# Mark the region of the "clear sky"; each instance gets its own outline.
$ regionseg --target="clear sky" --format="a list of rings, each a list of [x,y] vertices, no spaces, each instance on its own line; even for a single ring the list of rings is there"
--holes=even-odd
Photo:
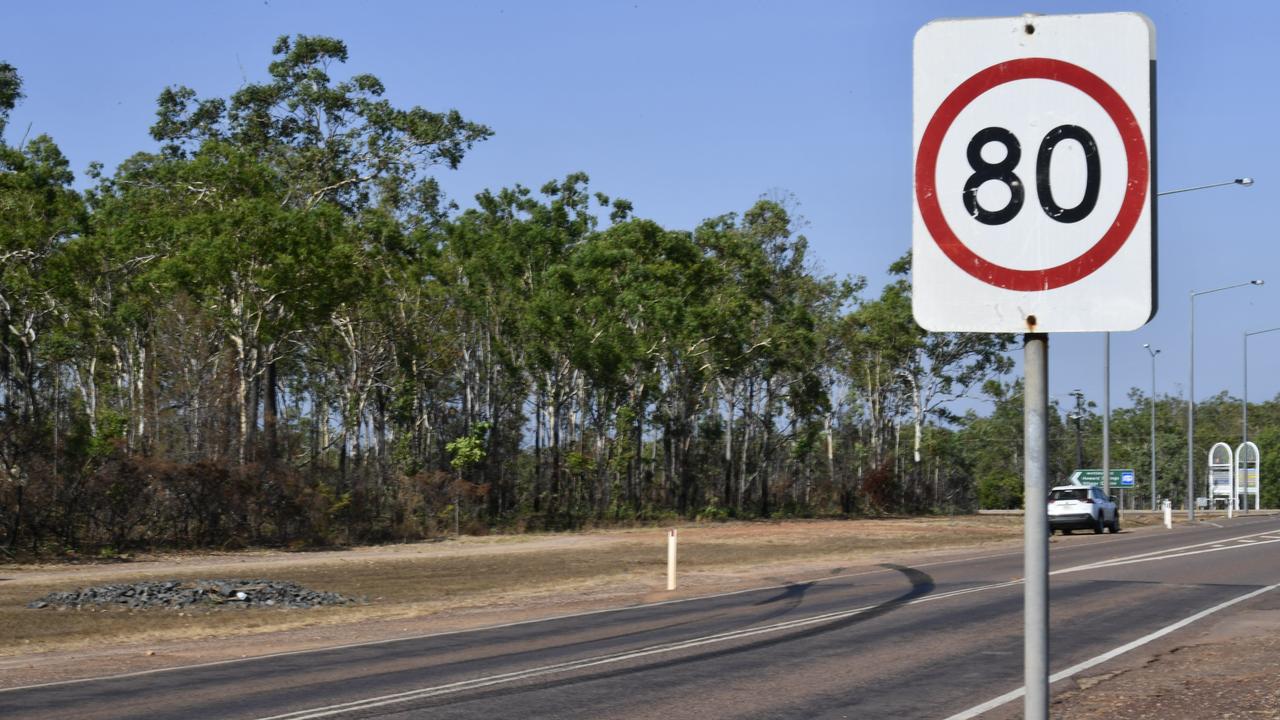
[[[228,95],[246,80],[263,80],[273,39],[282,34],[332,35],[348,42],[351,71],[379,75],[395,103],[454,109],[495,129],[495,137],[475,148],[457,172],[439,171],[446,190],[465,207],[477,191],[520,183],[533,186],[576,170],[589,172],[593,189],[633,200],[637,214],[672,228],[691,228],[706,217],[746,209],[761,194],[782,191],[796,196],[816,260],[826,273],[867,276],[874,292],[885,281],[885,268],[912,244],[912,35],[924,23],[937,18],[1117,11],[1143,11],[1156,25],[1158,64],[1158,186],[1164,190],[1252,176],[1257,184],[1169,196],[1159,201],[1159,313],[1145,329],[1112,335],[1112,405],[1124,405],[1129,387],[1149,388],[1151,375],[1144,342],[1158,348],[1157,392],[1186,393],[1188,374],[1188,293],[1257,278],[1268,284],[1197,299],[1196,396],[1242,392],[1242,332],[1280,326],[1280,242],[1272,212],[1280,207],[1280,149],[1277,144],[1280,3],[1258,2],[1026,2],[609,2],[308,2],[276,0],[223,1],[215,3],[131,2],[8,3],[0,19],[0,59],[18,66],[28,97],[10,119],[9,141],[28,131],[53,135],[80,175],[91,160],[114,166],[133,152],[155,148],[147,134],[158,93],[169,84],[187,84],[203,97]],[[1051,337],[1050,393],[1065,404],[1073,387],[1101,399],[1103,338],[1095,333]],[[1280,392],[1279,332],[1250,339],[1250,398],[1270,398]]]

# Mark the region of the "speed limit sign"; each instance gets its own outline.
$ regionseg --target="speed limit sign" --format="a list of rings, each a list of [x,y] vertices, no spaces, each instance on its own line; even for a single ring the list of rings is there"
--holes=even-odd
[[[916,34],[914,52],[914,148],[913,301],[917,322],[927,329],[941,331],[1002,332],[1118,331],[1139,328],[1155,314],[1153,81],[1154,77],[1154,30],[1145,16],[1131,13],[947,20],[928,24]]]

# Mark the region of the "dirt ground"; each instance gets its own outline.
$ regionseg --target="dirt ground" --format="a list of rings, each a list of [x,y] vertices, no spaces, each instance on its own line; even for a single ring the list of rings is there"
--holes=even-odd
[[[1020,516],[963,516],[950,518],[736,523],[680,526],[680,589],[665,591],[665,529],[618,530],[552,535],[469,537],[446,541],[316,552],[251,551],[231,553],[136,556],[124,562],[50,565],[0,565],[0,688],[402,637],[818,578],[892,560],[917,562],[976,549],[1017,549],[1021,536]],[[1103,718],[1280,718],[1280,691],[1274,688],[1280,604],[1272,611],[1260,610],[1231,626],[1209,624],[1190,640],[1160,648],[1154,660],[1075,680],[1073,688],[1057,693],[1052,717],[1068,720]],[[313,589],[339,592],[362,601],[347,607],[313,609],[92,611],[29,610],[25,604],[51,591],[144,580],[234,577],[295,581]],[[1226,659],[1228,664],[1212,676],[1203,672]],[[1126,526],[1139,527],[1145,519],[1130,515]],[[1080,692],[1102,683],[1104,692]]]
[[[1049,713],[1053,720],[1098,720],[1120,718],[1127,720],[1200,720],[1205,718],[1244,719],[1280,718],[1280,689],[1276,684],[1280,637],[1275,634],[1276,622],[1280,620],[1273,611],[1265,634],[1242,634],[1229,627],[1227,635],[1221,632],[1221,626],[1182,639],[1181,644],[1164,646],[1155,657],[1129,668],[1078,678],[1067,691],[1056,694]]]

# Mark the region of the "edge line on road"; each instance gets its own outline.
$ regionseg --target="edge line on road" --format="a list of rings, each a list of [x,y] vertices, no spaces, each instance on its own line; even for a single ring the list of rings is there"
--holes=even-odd
[[[1280,584],[1274,584],[1250,592],[1189,616],[1179,621],[1090,659],[1051,675],[1048,680],[1050,684],[1069,678],[1075,675],[1167,635],[1208,616],[1235,605],[1279,588]],[[1024,696],[1026,687],[1022,687],[956,714],[950,716],[945,720],[969,720]]]

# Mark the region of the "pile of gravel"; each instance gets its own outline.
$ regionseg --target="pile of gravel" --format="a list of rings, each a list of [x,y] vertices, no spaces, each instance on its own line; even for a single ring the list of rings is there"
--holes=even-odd
[[[223,580],[164,581],[102,586],[67,592],[54,592],[28,604],[28,608],[148,609],[153,608],[178,609],[193,607],[264,607],[307,608],[348,604],[356,601],[336,593],[314,591],[294,583],[257,579],[227,579]]]

